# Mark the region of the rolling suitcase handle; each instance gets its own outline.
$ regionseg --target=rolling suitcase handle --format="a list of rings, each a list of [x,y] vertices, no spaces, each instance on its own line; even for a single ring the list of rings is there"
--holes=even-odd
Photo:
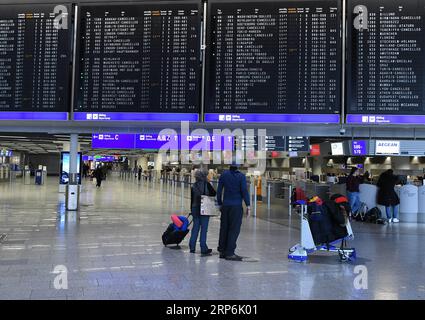
[[[192,218],[188,225],[188,228],[193,222],[193,217],[190,211],[188,215],[187,216],[187,217],[189,221],[189,217],[192,216]]]

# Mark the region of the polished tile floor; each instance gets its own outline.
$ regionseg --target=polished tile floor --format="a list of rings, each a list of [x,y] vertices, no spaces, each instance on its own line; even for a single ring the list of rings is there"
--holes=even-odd
[[[0,299],[251,299],[425,299],[425,276],[423,271],[425,262],[425,225],[400,224],[389,226],[353,224],[356,237],[352,244],[357,250],[359,259],[354,263],[340,263],[337,256],[323,253],[313,255],[306,264],[287,261],[288,248],[297,242],[299,237],[299,220],[280,215],[277,207],[270,213],[260,204],[257,218],[244,219],[237,252],[241,255],[256,258],[259,262],[232,262],[219,259],[217,255],[206,257],[188,253],[187,238],[180,251],[164,248],[161,242],[161,235],[170,221],[170,214],[187,212],[188,199],[172,193],[170,187],[121,180],[118,176],[110,176],[99,190],[88,180],[84,183],[80,201],[81,209],[78,215],[64,212],[64,196],[58,193],[57,178],[49,178],[44,186],[24,185],[19,181],[0,184],[0,232],[8,236],[0,245]],[[66,266],[68,289],[56,290],[54,269],[59,265]],[[209,247],[216,249],[220,222],[215,218],[211,221],[208,238]],[[366,289],[356,289],[356,265],[364,265],[367,269]]]

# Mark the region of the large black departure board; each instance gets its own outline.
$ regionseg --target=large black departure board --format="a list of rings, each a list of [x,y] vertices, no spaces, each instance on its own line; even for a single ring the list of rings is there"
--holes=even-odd
[[[425,0],[349,0],[347,10],[348,31],[347,46],[347,114],[347,122],[370,123],[414,123],[420,118],[412,117],[401,117],[407,115],[425,115]]]
[[[341,109],[340,96],[341,79],[340,66],[341,42],[341,12],[340,1],[335,0],[301,1],[227,1],[211,0],[209,3],[207,33],[207,71],[205,109],[205,113],[296,114],[339,114]]]
[[[158,1],[154,2],[140,2],[136,4],[103,5],[82,5],[80,12],[78,89],[74,112],[147,113],[199,113],[200,73],[201,10],[200,2],[165,2]]]
[[[40,5],[0,5],[0,112],[13,112],[21,117],[25,118],[24,114],[31,112],[68,112],[69,106],[71,51],[71,20],[68,16],[70,8],[65,6],[52,4]],[[17,116],[12,119],[20,118]]]

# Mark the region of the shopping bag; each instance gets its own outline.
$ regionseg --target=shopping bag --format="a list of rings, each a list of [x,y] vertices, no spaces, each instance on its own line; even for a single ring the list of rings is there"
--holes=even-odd
[[[206,216],[216,216],[220,214],[219,206],[216,203],[216,199],[217,198],[204,195],[202,195],[201,198],[201,203],[200,214]]]

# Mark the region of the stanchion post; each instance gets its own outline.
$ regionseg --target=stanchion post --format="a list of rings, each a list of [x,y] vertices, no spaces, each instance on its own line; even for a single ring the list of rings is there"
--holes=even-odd
[[[254,177],[254,212],[253,216],[256,217],[257,207],[257,190],[255,182],[256,182],[256,180]]]
[[[290,217],[292,214],[292,206],[291,202],[292,190],[292,185],[289,185],[288,192],[289,192],[288,199],[289,206],[288,211]]]
[[[250,198],[252,202],[253,199],[253,188],[252,177],[249,181],[250,187],[249,185],[250,194]]]
[[[268,210],[270,210],[271,200],[271,185],[269,182],[267,185],[267,206]]]
[[[184,183],[185,182],[181,181],[181,208],[185,207],[184,206]]]

